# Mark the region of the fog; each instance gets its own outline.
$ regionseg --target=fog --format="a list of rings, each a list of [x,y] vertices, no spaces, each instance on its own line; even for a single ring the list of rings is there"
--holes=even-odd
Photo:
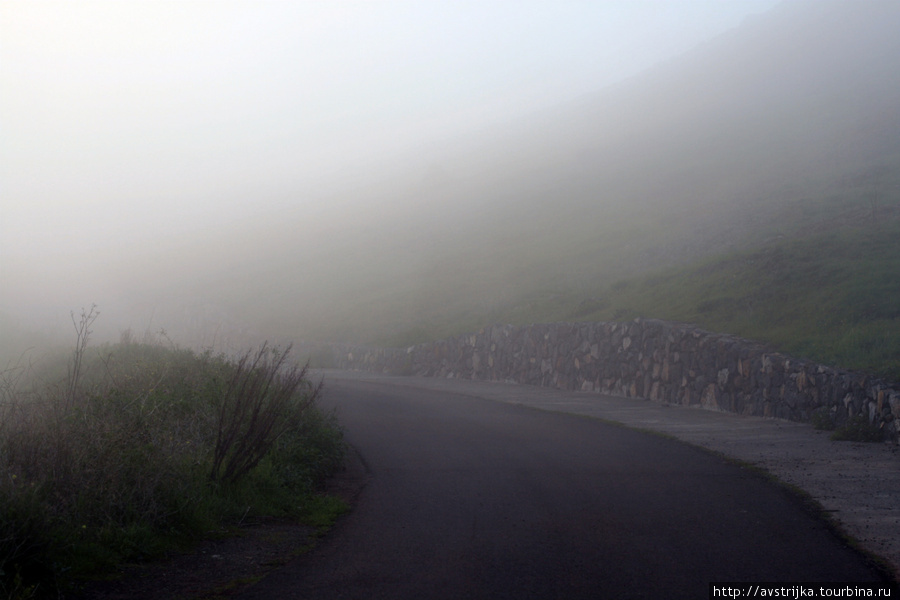
[[[423,323],[487,313],[505,302],[552,289],[590,289],[617,276],[743,241],[741,223],[765,220],[768,201],[790,184],[815,185],[896,150],[900,11],[891,2],[789,2],[759,1],[702,2],[18,3],[0,3],[0,308],[3,327],[69,334],[69,312],[98,304],[97,336],[113,338],[123,329],[166,329],[176,342],[192,345],[306,338],[368,340]]]

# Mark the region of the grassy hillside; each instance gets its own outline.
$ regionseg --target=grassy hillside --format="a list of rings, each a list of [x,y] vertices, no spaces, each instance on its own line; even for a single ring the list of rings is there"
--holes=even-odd
[[[755,250],[714,257],[685,267],[656,273],[641,278],[622,280],[608,288],[595,307],[588,303],[570,310],[571,317],[587,320],[612,320],[642,316],[694,323],[706,329],[764,341],[788,353],[839,366],[869,371],[900,381],[900,223],[895,220],[880,226],[834,231],[795,240],[781,240]]]
[[[547,280],[545,287],[521,292],[514,299],[485,308],[451,311],[375,338],[378,343],[399,346],[474,330],[491,323],[521,324],[562,320],[622,320],[639,316],[694,323],[703,328],[763,341],[791,354],[842,367],[864,370],[900,380],[900,165],[880,169],[877,184],[869,177],[837,177],[829,188],[816,187],[793,199],[772,201],[767,214],[760,210],[755,221],[736,219],[730,227],[720,224],[718,233],[732,244],[722,243],[722,252],[709,251],[698,258],[673,265],[662,259],[663,266],[628,277]],[[584,273],[590,273],[590,259],[569,250],[568,259]],[[660,245],[667,243],[662,230],[655,237],[651,227],[641,233]],[[637,245],[653,257],[652,244]],[[406,316],[414,314],[409,304]]]
[[[412,157],[406,171],[354,192],[367,200],[347,211],[306,220],[288,214],[245,224],[244,242],[232,246],[258,249],[259,255],[247,254],[237,277],[210,278],[202,287],[236,314],[258,313],[259,328],[302,337],[364,341],[383,340],[402,331],[447,332],[464,323],[472,324],[535,295],[592,295],[609,282],[684,265],[726,252],[749,252],[783,236],[792,239],[871,217],[870,199],[877,196],[876,209],[896,206],[900,173],[900,89],[896,75],[900,43],[888,23],[899,13],[889,4],[866,5],[865,11],[840,3],[797,3],[743,27],[690,54],[579,103],[464,140],[443,151]]]

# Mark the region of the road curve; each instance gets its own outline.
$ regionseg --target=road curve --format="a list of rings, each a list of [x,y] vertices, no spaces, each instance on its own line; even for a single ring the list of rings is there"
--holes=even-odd
[[[367,381],[329,380],[326,403],[336,406],[348,440],[361,453],[370,478],[354,511],[342,519],[319,548],[276,571],[245,591],[239,598],[369,599],[546,598],[706,598],[709,581],[880,581],[881,575],[804,507],[797,498],[753,472],[687,444],[582,417],[527,408],[441,390],[426,390]]]

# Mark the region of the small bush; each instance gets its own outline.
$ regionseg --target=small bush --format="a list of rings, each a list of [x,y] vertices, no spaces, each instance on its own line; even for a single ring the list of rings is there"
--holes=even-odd
[[[299,426],[306,410],[314,403],[320,392],[320,388],[311,386],[306,378],[307,368],[289,367],[285,365],[289,350],[271,349],[264,345],[257,353],[245,353],[233,366],[230,377],[219,392],[218,415],[216,426],[217,435],[210,474],[211,480],[232,483],[244,477],[268,454],[274,443],[289,430]]]
[[[884,440],[884,435],[880,428],[871,424],[863,417],[854,417],[845,424],[835,430],[831,435],[831,439],[837,441],[876,442],[880,442]]]
[[[831,431],[835,429],[834,413],[829,408],[825,407],[820,407],[813,412],[811,416],[811,422],[815,430],[822,430]]]
[[[265,347],[236,359],[123,340],[90,356],[79,336],[79,358],[66,381],[45,380],[42,374],[33,374],[37,384],[31,392],[5,389],[0,408],[0,596],[26,597],[64,587],[75,578],[106,569],[122,561],[149,559],[173,547],[250,516],[267,514],[302,518],[319,484],[342,464],[343,436],[333,416],[322,414],[315,404],[321,389],[308,381],[306,370],[288,364],[289,351]]]

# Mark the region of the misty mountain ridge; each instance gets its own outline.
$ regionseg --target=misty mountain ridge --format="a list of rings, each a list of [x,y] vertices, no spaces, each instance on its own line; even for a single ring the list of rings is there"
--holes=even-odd
[[[173,245],[169,289],[143,289],[135,300],[157,308],[157,321],[196,329],[204,319],[191,311],[231,315],[237,328],[257,335],[367,342],[392,339],[408,341],[480,327],[493,316],[510,315],[536,297],[594,297],[615,282],[727,252],[750,252],[783,239],[824,234],[836,228],[897,224],[900,171],[900,6],[896,2],[800,2],[787,2],[680,57],[593,96],[525,120],[422,149],[401,171],[384,172],[377,178],[345,182],[345,192],[320,193],[321,207],[314,216],[287,203],[278,214],[259,214],[206,241],[206,253],[181,255]],[[147,250],[147,266],[159,261],[155,250]],[[213,258],[218,268],[198,270]]]

